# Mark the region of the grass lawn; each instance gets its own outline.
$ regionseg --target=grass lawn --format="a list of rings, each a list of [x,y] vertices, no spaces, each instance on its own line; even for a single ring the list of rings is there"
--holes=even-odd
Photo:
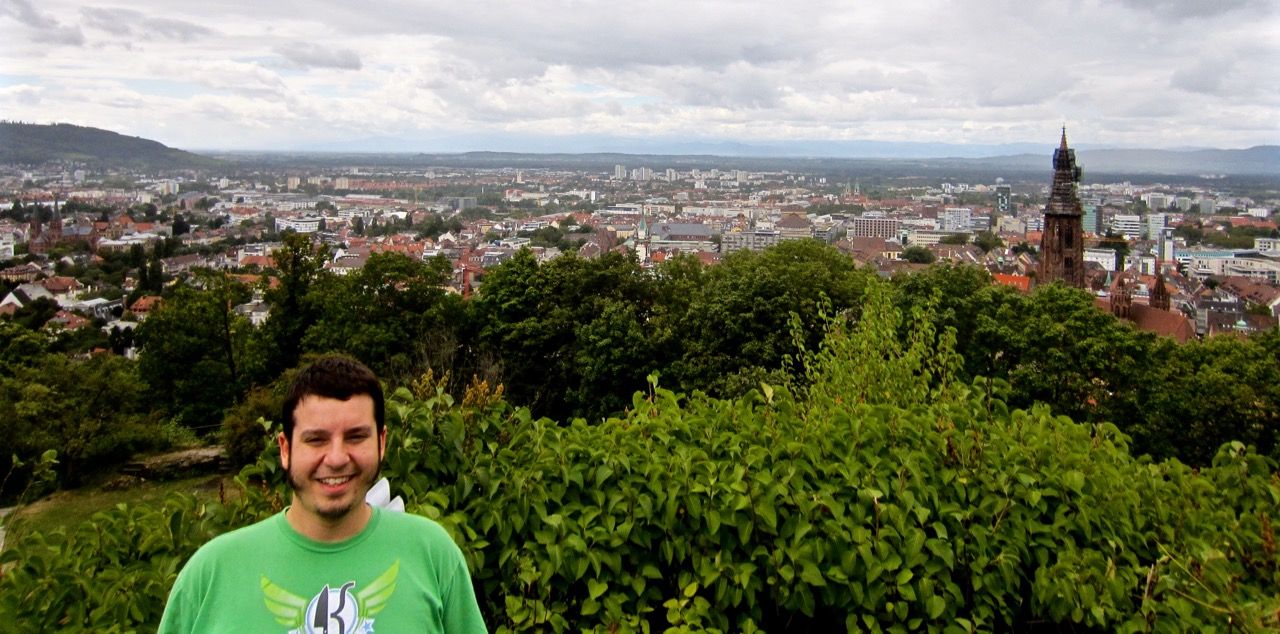
[[[167,481],[145,481],[124,489],[108,490],[103,488],[102,483],[90,484],[74,490],[60,491],[17,510],[5,520],[7,534],[5,541],[9,544],[15,543],[25,533],[47,533],[59,527],[71,528],[92,517],[95,513],[112,508],[119,504],[140,505],[157,504],[172,492],[186,492],[211,501],[219,500],[219,484],[224,482],[226,495],[238,495],[238,488],[231,480],[230,476],[206,474],[198,477]]]

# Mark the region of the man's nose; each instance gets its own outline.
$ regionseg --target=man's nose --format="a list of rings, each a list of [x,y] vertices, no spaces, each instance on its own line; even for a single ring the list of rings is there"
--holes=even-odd
[[[350,456],[347,444],[343,439],[339,438],[332,441],[328,446],[324,456],[324,461],[326,465],[333,466],[342,466],[350,462]]]

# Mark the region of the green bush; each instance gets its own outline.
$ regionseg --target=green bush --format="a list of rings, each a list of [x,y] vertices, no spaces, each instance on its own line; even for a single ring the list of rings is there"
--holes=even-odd
[[[1131,457],[1125,436],[1112,424],[1079,424],[1043,408],[1010,409],[1000,380],[957,384],[951,332],[933,333],[920,318],[901,346],[878,337],[902,326],[881,290],[873,289],[857,324],[833,323],[822,349],[794,358],[798,388],[763,386],[734,401],[674,393],[657,386],[634,396],[627,414],[596,424],[535,419],[526,408],[513,409],[478,385],[458,404],[440,387],[399,388],[388,400],[389,447],[383,471],[414,512],[438,519],[464,547],[489,625],[497,631],[976,631],[1046,629],[1136,631],[1258,631],[1280,627],[1280,563],[1273,526],[1280,498],[1276,464],[1239,443],[1227,443],[1204,469]],[[0,621],[34,629],[153,628],[180,561],[211,535],[272,513],[283,504],[280,469],[270,448],[242,474],[246,494],[231,505],[199,507],[180,497],[162,509],[120,509],[74,531],[19,543],[2,558],[12,568],[0,582]]]
[[[255,388],[249,392],[244,401],[229,410],[223,420],[220,432],[220,439],[230,464],[240,467],[254,463],[262,453],[264,445],[273,442],[270,423],[265,421],[272,421],[278,417],[283,398],[270,388]]]

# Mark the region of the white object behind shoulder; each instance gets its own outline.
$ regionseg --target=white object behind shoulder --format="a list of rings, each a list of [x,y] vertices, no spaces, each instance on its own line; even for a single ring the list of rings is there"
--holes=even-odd
[[[401,496],[396,496],[393,500],[390,496],[390,488],[388,479],[385,476],[372,486],[366,495],[366,502],[373,506],[377,506],[390,511],[399,512],[404,512],[405,509],[404,502]]]

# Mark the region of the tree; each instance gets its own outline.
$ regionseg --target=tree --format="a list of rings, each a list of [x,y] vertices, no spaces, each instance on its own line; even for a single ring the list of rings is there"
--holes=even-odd
[[[1177,346],[1169,345],[1150,361],[1156,374],[1151,393],[1145,401],[1144,415],[1126,429],[1134,436],[1135,451],[1152,454],[1159,458],[1174,456],[1192,465],[1207,465],[1221,444],[1235,440],[1253,446],[1259,452],[1280,459],[1280,364],[1273,333],[1249,339],[1218,337]]]
[[[598,417],[612,412],[619,403],[628,402],[632,391],[643,388],[643,377],[660,362],[649,354],[645,337],[629,337],[651,312],[653,287],[634,258],[612,253],[590,260],[568,255],[539,264],[529,250],[523,249],[510,260],[488,273],[471,308],[479,352],[498,360],[507,392],[514,401],[527,404],[537,413],[563,417],[578,416]],[[636,362],[618,374],[611,374],[624,359]],[[601,357],[585,365],[579,362],[592,353]]]
[[[676,321],[655,323],[661,348],[675,351],[676,356],[664,374],[664,383],[684,391],[703,390],[728,396],[758,382],[761,377],[782,372],[785,360],[799,351],[792,329],[792,313],[800,319],[802,341],[809,349],[817,345],[822,331],[821,311],[832,314],[857,308],[870,272],[858,269],[852,260],[830,246],[815,240],[787,241],[758,253],[744,250],[728,254],[720,264],[705,271],[700,289],[679,303],[689,302],[687,310],[662,311]]]
[[[317,318],[303,336],[303,349],[308,352],[342,351],[360,359],[389,381],[406,383],[431,367],[439,373],[447,372],[445,351],[429,349],[427,344],[455,338],[453,332],[461,318],[460,298],[443,290],[452,273],[450,262],[441,257],[425,262],[395,253],[372,254],[362,269],[345,276],[321,275],[310,289],[305,303],[315,308]]]
[[[332,276],[322,268],[328,260],[328,247],[322,244],[313,245],[308,235],[289,232],[284,235],[282,247],[271,254],[279,277],[279,286],[266,290],[265,299],[271,306],[270,316],[259,332],[256,347],[261,355],[261,367],[264,374],[259,377],[263,382],[298,364],[302,351],[302,341],[308,330],[320,317],[320,312],[308,297],[312,286],[323,277]]]
[[[31,330],[39,330],[46,323],[56,315],[60,308],[57,302],[47,297],[39,297],[18,308],[12,317],[13,321]]]
[[[1104,237],[1099,240],[1098,248],[1112,249],[1115,253],[1117,270],[1123,269],[1125,261],[1130,252],[1130,247],[1129,242],[1124,236],[1108,231]]]
[[[51,449],[57,452],[57,470],[63,485],[77,486],[92,472],[109,466],[144,448],[162,446],[165,437],[156,418],[151,413],[145,388],[138,378],[133,362],[114,355],[97,355],[81,361],[57,353],[41,353],[12,368],[12,374],[0,377],[0,416],[6,423],[0,427],[0,442],[7,448],[0,459],[0,468],[8,472],[10,455],[26,462]]]
[[[932,251],[926,247],[918,245],[912,245],[904,248],[902,252],[902,258],[908,262],[918,264],[931,264],[936,258]]]
[[[953,245],[963,245],[968,243],[970,235],[966,233],[956,233],[943,236],[939,241],[940,244]]]
[[[172,226],[172,234],[175,236],[183,235],[189,233],[191,228],[189,224],[182,214],[176,214]]]
[[[214,429],[221,421],[223,412],[242,396],[249,382],[245,369],[251,326],[248,321],[234,312],[234,306],[248,299],[248,288],[222,275],[206,274],[201,277],[203,288],[197,289],[183,284],[174,289],[137,328],[135,340],[139,348],[139,373],[148,386],[154,399],[180,423],[197,430]]]
[[[995,233],[988,231],[983,231],[976,234],[974,238],[974,244],[980,248],[984,254],[1004,245],[1004,241],[998,237]]]

